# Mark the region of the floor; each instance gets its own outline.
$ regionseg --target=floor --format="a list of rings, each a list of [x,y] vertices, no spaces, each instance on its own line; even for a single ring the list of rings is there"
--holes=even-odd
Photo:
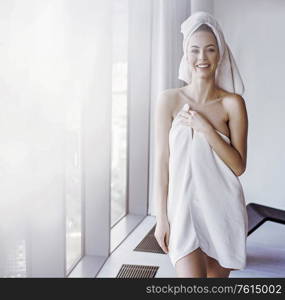
[[[274,222],[266,222],[248,237],[247,244],[247,266],[245,270],[241,271],[232,271],[229,277],[258,278],[265,278],[280,277],[285,278],[285,226]],[[170,262],[168,255],[133,251],[133,250],[146,234],[155,224],[155,217],[148,216],[110,256],[101,270],[96,277],[116,277],[117,274],[122,264],[138,264],[159,266],[158,272],[156,273],[156,277],[176,277],[174,269]]]

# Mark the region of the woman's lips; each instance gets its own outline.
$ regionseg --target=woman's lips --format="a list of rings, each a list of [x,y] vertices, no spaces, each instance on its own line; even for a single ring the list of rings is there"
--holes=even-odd
[[[195,66],[198,68],[201,69],[206,69],[210,67],[210,64],[199,64]]]

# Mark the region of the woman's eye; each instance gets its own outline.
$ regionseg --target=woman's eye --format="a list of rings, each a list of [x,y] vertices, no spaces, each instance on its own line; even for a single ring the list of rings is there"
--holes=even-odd
[[[196,49],[193,49],[192,48],[191,53],[197,53],[200,52]]]
[[[212,48],[207,49],[211,52],[215,52],[215,50],[216,49]]]

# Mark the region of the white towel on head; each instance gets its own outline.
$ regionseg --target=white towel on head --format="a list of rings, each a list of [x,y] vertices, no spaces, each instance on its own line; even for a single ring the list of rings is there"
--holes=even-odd
[[[225,90],[229,92],[236,93],[242,95],[244,92],[244,85],[235,61],[231,51],[229,47],[225,41],[223,33],[220,26],[211,14],[204,12],[196,12],[183,22],[181,26],[181,31],[183,34],[184,39],[183,42],[183,51],[184,53],[180,65],[179,70],[179,74],[178,79],[185,81],[188,85],[191,81],[191,70],[187,62],[186,57],[187,50],[190,38],[194,31],[203,24],[208,25],[213,31],[217,39],[220,56],[215,76],[216,85]]]

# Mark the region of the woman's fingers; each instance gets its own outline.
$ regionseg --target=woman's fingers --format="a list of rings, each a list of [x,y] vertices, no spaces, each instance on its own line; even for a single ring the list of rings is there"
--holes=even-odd
[[[185,118],[189,118],[189,116],[191,116],[189,113],[182,111],[179,113],[179,116]]]
[[[164,238],[160,238],[159,240],[159,244],[163,251],[166,253],[168,252],[168,250],[165,244],[165,239]]]
[[[166,245],[168,251],[169,241],[169,232],[167,232],[166,235]]]
[[[186,118],[182,117],[180,120],[180,122],[184,125],[191,126],[192,124],[192,119],[190,118]]]
[[[184,119],[192,119],[193,115],[194,117],[194,112],[190,111],[188,114],[188,112],[184,112],[182,110],[179,114],[179,118],[180,117]]]
[[[189,112],[183,111],[182,110],[179,114],[180,121],[183,125],[190,126],[191,126],[191,128],[193,123],[192,123],[194,119],[193,118],[195,114],[195,111],[193,111],[189,110]]]
[[[165,235],[161,235],[159,236],[155,236],[156,239],[159,245],[166,254],[168,251],[168,247],[166,246],[165,239]]]
[[[190,107],[189,104],[184,104],[183,108],[181,109],[184,111],[188,111]]]

